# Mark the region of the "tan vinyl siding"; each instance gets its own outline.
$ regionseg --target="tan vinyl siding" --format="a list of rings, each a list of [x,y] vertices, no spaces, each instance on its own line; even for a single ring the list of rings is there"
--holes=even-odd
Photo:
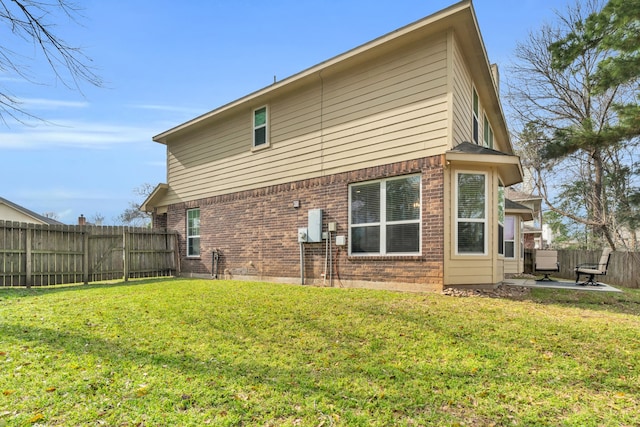
[[[446,283],[447,286],[462,285],[483,285],[495,283],[493,276],[493,270],[487,260],[467,260],[462,263],[456,263],[460,265],[450,267],[453,274],[450,274]]]
[[[453,94],[453,147],[464,141],[472,142],[472,81],[458,44],[454,37],[453,50],[453,73],[454,77]]]
[[[444,35],[420,43],[355,68],[348,72],[318,77],[314,83],[279,98],[261,101],[260,105],[247,106],[208,126],[168,142],[168,177],[170,189],[163,203],[170,204],[237,191],[343,172],[366,167],[439,154],[447,150],[448,127],[447,96],[447,41]],[[262,105],[268,106],[270,148],[251,152],[251,110]]]
[[[494,218],[497,218],[497,190],[498,184],[496,172],[490,167],[463,167],[457,170],[464,172],[486,172],[489,183],[487,198],[488,207],[487,214],[487,255],[462,255],[456,254],[456,231],[454,190],[456,171],[455,167],[448,168],[445,177],[445,228],[447,235],[445,239],[445,261],[444,286],[467,285],[481,285],[494,284],[501,280],[503,269],[503,260],[498,260],[497,247],[497,232]]]

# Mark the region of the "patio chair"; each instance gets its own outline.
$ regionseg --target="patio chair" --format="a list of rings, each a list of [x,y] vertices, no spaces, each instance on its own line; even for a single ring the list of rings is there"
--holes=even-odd
[[[594,279],[597,276],[602,276],[606,275],[612,251],[610,248],[604,248],[599,261],[597,264],[580,264],[575,268],[576,276],[576,284],[584,286],[588,285],[597,286],[600,284]],[[579,283],[580,274],[581,275],[589,276],[586,281]]]
[[[552,273],[557,272],[561,269],[558,262],[558,255],[556,250],[536,250],[535,255],[535,260],[534,271],[537,273],[541,273],[545,276],[541,279],[536,280],[538,281],[555,281],[548,276]]]

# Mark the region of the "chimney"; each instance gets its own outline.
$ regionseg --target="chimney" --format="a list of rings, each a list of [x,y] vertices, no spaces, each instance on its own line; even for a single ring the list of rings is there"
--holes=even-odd
[[[82,225],[80,226],[86,225],[86,218],[85,218],[82,213],[78,218],[78,225]]]
[[[494,63],[490,65],[492,75],[498,94],[500,93],[500,82],[498,65]]]

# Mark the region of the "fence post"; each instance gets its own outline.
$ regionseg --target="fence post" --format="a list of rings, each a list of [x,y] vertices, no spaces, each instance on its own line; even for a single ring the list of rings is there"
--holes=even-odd
[[[128,239],[128,232],[126,226],[123,229],[123,269],[124,281],[127,282],[129,278],[129,268],[130,249]]]
[[[83,280],[84,284],[88,284],[89,280],[89,232],[85,230],[82,234],[83,236]]]
[[[32,230],[30,227],[26,227],[25,230],[26,235],[25,236],[25,254],[26,276],[25,281],[26,279],[26,287],[31,289],[32,283]]]

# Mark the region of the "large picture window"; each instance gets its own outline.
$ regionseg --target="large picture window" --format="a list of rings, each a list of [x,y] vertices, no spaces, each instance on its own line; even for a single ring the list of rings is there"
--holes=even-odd
[[[350,254],[386,255],[420,254],[421,208],[421,179],[419,175],[413,175],[398,178],[394,178],[351,185],[349,192],[350,230]]]
[[[267,106],[262,107],[254,110],[253,115],[253,147],[257,148],[269,145],[268,144],[268,117]]]
[[[481,173],[460,173],[456,174],[456,252],[459,254],[465,254],[482,255],[486,254],[487,236],[487,178],[485,174]]]
[[[200,257],[200,208],[187,210],[187,257]]]

